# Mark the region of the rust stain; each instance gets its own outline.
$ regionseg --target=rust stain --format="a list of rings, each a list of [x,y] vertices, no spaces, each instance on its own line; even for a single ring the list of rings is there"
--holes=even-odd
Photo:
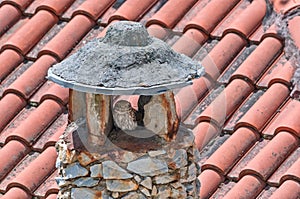
[[[174,105],[174,107],[176,110],[173,92],[170,91],[166,93],[161,95],[162,102],[162,106],[164,107],[167,112],[167,138],[166,136],[167,141],[171,141],[175,137],[179,127],[179,122],[178,118],[176,114],[176,111],[172,109],[171,103],[173,103]],[[175,114],[172,114],[172,110],[174,113]],[[173,120],[174,118],[174,122]]]
[[[73,113],[73,105],[74,101],[73,103],[74,91],[71,89],[69,89],[69,97],[70,95],[69,100],[69,111],[68,120],[72,122],[74,122]]]
[[[98,106],[99,112],[100,128],[102,130],[106,128],[106,118],[107,110],[105,110],[109,107],[106,106],[106,96],[102,95],[99,95],[99,99],[98,101],[99,105]],[[105,131],[101,132],[101,133],[105,133],[103,132]]]

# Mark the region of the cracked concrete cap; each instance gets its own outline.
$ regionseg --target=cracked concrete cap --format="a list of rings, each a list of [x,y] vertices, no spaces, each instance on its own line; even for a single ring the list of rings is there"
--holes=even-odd
[[[191,84],[191,80],[204,75],[204,68],[197,62],[184,55],[175,52],[164,42],[149,35],[146,29],[142,24],[134,22],[122,21],[110,26],[104,38],[98,38],[93,40],[88,43],[78,51],[68,58],[49,69],[48,74],[49,79],[64,86],[85,92],[90,91],[95,93],[112,94],[153,94],[163,92],[170,89],[184,86]]]

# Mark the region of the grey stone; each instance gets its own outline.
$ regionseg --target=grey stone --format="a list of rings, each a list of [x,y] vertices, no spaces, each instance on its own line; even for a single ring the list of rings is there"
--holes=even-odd
[[[71,198],[74,199],[90,199],[99,198],[108,199],[108,197],[104,197],[101,191],[99,191],[87,188],[72,188],[71,191]]]
[[[182,179],[186,178],[187,174],[188,167],[182,167],[184,168],[180,168],[180,178]]]
[[[106,187],[109,191],[118,192],[126,192],[133,191],[138,189],[138,185],[136,183],[131,180],[127,180],[129,179],[125,180],[107,180],[106,183]]]
[[[129,193],[123,197],[121,198],[124,199],[147,199],[143,194],[135,192],[131,192]]]
[[[112,195],[113,198],[119,198],[119,193],[117,192],[113,192]]]
[[[125,151],[124,154],[120,154],[120,161],[124,163],[126,163],[130,162],[134,160],[138,157],[137,155],[131,152],[127,151]]]
[[[169,167],[175,170],[176,169],[186,166],[188,162],[187,163],[187,159],[188,159],[186,150],[182,149],[178,149],[180,150],[176,150],[176,151],[170,162],[168,162]]]
[[[144,188],[145,187],[140,187],[139,189],[145,196],[150,197],[151,195],[148,189]]]
[[[103,178],[106,179],[128,179],[134,177],[124,169],[119,166],[119,165],[112,161],[105,161],[102,163],[103,171]]]
[[[158,189],[158,193],[156,197],[154,197],[160,199],[163,198],[167,198],[171,197],[171,188],[167,186],[160,186]]]
[[[156,157],[157,156],[166,154],[166,151],[164,150],[157,150],[155,151],[149,151],[148,153],[150,157]]]
[[[179,182],[173,182],[175,183],[171,183],[171,186],[176,189],[182,188],[185,186]]]
[[[86,166],[93,162],[94,160],[95,162],[95,157],[94,159],[92,155],[87,153],[88,152],[81,152],[78,156],[77,158],[80,163],[82,166]]]
[[[190,195],[194,196],[196,192],[196,184],[194,183],[189,183],[185,184],[185,186],[186,190],[188,194],[189,195]]]
[[[188,130],[187,129],[185,136],[184,135],[183,140],[180,144],[180,145],[182,148],[186,148],[192,146],[193,146],[195,137],[194,136],[192,131]]]
[[[72,184],[76,185],[78,187],[92,187],[97,185],[99,181],[99,179],[97,179],[89,177],[84,177],[86,178],[80,178],[74,181]]]
[[[129,163],[128,164],[127,169],[132,172],[136,173],[142,176],[153,176],[161,174],[168,172],[168,167],[166,162],[158,159],[147,157],[146,158],[142,158]]]
[[[154,196],[156,196],[158,193],[157,187],[154,185],[152,189],[151,195]]]
[[[176,173],[170,174],[171,173],[167,173],[162,175],[156,176],[154,177],[153,182],[156,184],[165,184],[176,181],[177,180],[179,180],[180,174]]]
[[[57,199],[69,199],[70,197],[70,192],[68,191],[62,192],[62,190],[60,190],[57,196]]]
[[[137,183],[140,183],[142,179],[137,175],[135,175],[134,178]]]
[[[187,181],[189,182],[193,181],[197,179],[197,176],[198,170],[195,164],[196,163],[192,163],[188,168],[188,177]]]
[[[194,146],[193,149],[194,162],[199,162],[201,159],[199,150]]]
[[[64,170],[66,179],[70,179],[79,177],[83,177],[88,175],[88,170],[80,165],[79,163],[75,163],[68,165]]]
[[[63,187],[68,185],[71,183],[67,181],[66,180],[66,179],[62,177],[55,177],[56,182],[59,187]]]
[[[105,37],[92,40],[75,53],[63,61],[55,65],[51,69],[55,75],[67,81],[96,86],[102,86],[109,88],[121,87],[122,88],[141,87],[141,85],[149,86],[186,82],[197,77],[204,75],[204,69],[199,62],[194,61],[190,58],[182,54],[177,53],[161,40],[149,36],[145,27],[141,24],[133,22],[118,22],[109,27]]]
[[[92,177],[103,177],[102,166],[102,164],[96,164],[92,166],[91,165],[90,170],[91,174],[89,175]]]
[[[140,184],[150,190],[152,189],[152,181],[150,177],[146,177]]]

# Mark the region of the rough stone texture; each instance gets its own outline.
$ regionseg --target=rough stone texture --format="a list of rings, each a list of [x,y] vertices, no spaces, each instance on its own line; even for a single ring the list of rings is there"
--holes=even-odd
[[[106,182],[106,186],[109,191],[116,192],[127,192],[137,190],[138,186],[136,183],[131,180],[107,180]]]
[[[101,191],[94,190],[86,188],[73,188],[71,191],[71,198],[74,199],[93,199],[97,197],[98,198],[106,198],[101,195],[103,195]]]
[[[133,177],[134,176],[130,174],[125,170],[116,164],[115,162],[111,161],[105,161],[102,163],[103,171],[103,178],[106,179],[128,179]]]
[[[71,81],[92,86],[103,86],[107,88],[113,88],[118,87],[122,88],[141,87],[148,87],[173,83],[187,82],[204,74],[204,69],[199,63],[192,60],[186,56],[175,52],[164,42],[158,39],[149,36],[148,32],[142,24],[133,22],[127,22],[123,21],[114,24],[110,26],[104,38],[100,38],[94,39],[68,58],[52,67],[51,72],[67,81]]]
[[[64,171],[65,173],[65,177],[66,179],[70,179],[78,177],[86,176],[88,174],[88,170],[80,165],[79,163],[76,163],[68,165]]]
[[[91,178],[92,177],[89,177],[85,178],[80,178],[74,181],[72,184],[76,185],[78,187],[91,187],[95,186],[99,183],[99,179]]]
[[[140,184],[150,190],[152,189],[152,181],[150,177],[146,177]]]
[[[60,146],[57,151],[62,154],[73,154],[71,163],[68,155],[59,157],[58,160],[58,167],[60,176],[56,179],[60,188],[59,196],[66,199],[77,198],[101,198],[146,199],[150,198],[157,199],[174,198],[178,199],[195,198],[199,198],[200,183],[197,177],[200,173],[200,168],[195,160],[198,160],[197,150],[194,144],[194,139],[191,131],[181,127],[177,134],[176,139],[162,144],[160,149],[155,149],[142,152],[138,152],[126,151],[116,146],[108,151],[104,148],[102,153],[90,153],[86,151],[82,154],[84,152],[74,152],[75,150],[70,151],[67,147]],[[83,160],[85,167],[81,166]],[[66,162],[64,158],[69,159]]]
[[[102,166],[102,164],[97,164],[90,167],[91,174],[91,177],[103,177]]]
[[[147,157],[146,158],[142,158],[129,163],[128,164],[127,169],[142,176],[154,176],[168,172],[168,167],[165,161],[153,158]]]

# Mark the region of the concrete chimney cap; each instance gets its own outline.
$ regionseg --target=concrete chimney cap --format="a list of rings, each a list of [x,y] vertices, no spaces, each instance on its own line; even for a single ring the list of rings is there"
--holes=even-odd
[[[131,95],[135,94],[152,95],[162,93],[171,89],[183,87],[192,83],[191,79],[198,78],[204,75],[205,71],[199,62],[195,61],[184,55],[175,52],[164,42],[149,35],[146,29],[142,24],[134,22],[122,21],[114,24],[109,27],[104,38],[97,38],[89,42],[75,53],[66,59],[50,68],[48,72],[48,79],[66,87],[85,92],[89,92],[112,95]]]

